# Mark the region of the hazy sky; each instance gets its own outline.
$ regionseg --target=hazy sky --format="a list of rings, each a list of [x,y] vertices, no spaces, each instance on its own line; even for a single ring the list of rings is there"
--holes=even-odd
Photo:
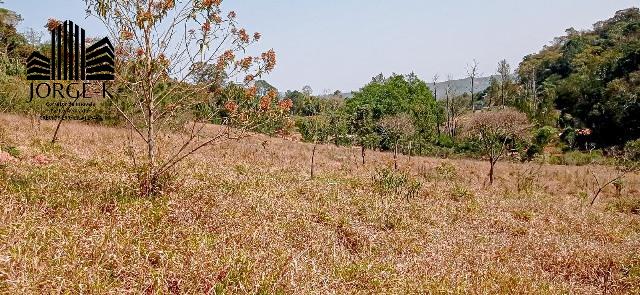
[[[505,58],[515,67],[525,54],[536,52],[555,37],[563,34],[566,28],[587,29],[597,21],[609,18],[618,10],[640,5],[639,1],[619,0],[418,0],[225,0],[222,7],[238,12],[239,22],[250,31],[260,31],[264,39],[257,45],[263,50],[274,48],[278,55],[278,64],[275,71],[265,78],[280,90],[299,89],[308,84],[318,93],[328,90],[357,90],[377,74],[404,73],[414,72],[428,82],[436,72],[443,78],[449,75],[459,79],[465,76],[465,68],[474,58],[478,60],[483,75],[493,74],[499,60]],[[5,0],[4,6],[21,14],[24,19],[20,29],[32,28],[44,31],[43,25],[48,18],[69,19],[81,25],[93,36],[105,35],[105,28],[94,19],[85,19],[84,0]]]

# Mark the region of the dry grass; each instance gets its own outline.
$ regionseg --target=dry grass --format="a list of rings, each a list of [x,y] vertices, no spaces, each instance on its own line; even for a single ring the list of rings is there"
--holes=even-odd
[[[592,209],[587,205],[593,170],[603,177],[614,172],[606,167],[573,167],[498,163],[496,185],[486,189],[486,162],[403,157],[400,165],[406,178],[421,184],[419,192],[407,197],[402,189],[390,190],[378,176],[380,168],[392,166],[392,155],[370,152],[367,166],[358,165],[359,150],[321,146],[316,159],[318,178],[309,181],[310,145],[259,136],[203,150],[185,163],[176,174],[173,193],[152,200],[136,197],[134,173],[124,151],[127,131],[66,122],[57,146],[46,145],[54,124],[45,123],[37,130],[25,118],[0,114],[0,142],[19,151],[18,159],[0,165],[0,293],[253,293],[364,293],[428,293],[479,294],[640,293],[640,217],[627,207],[640,203],[640,176],[627,177],[621,196],[611,187]]]

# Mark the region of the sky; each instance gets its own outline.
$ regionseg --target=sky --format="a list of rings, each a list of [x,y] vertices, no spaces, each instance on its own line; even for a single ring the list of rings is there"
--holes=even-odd
[[[273,48],[279,57],[276,69],[264,78],[281,91],[299,89],[309,84],[317,95],[328,92],[358,90],[379,73],[387,75],[394,73],[404,74],[413,72],[428,82],[437,73],[442,81],[445,77],[465,78],[467,66],[475,59],[479,62],[481,75],[494,75],[498,60],[505,59],[515,68],[525,55],[537,52],[556,37],[563,35],[566,28],[589,29],[595,22],[612,17],[619,10],[640,5],[640,1],[619,0],[394,0],[224,0],[223,9],[236,11],[241,25],[251,32],[260,32],[263,37],[255,50],[265,51]],[[21,14],[24,20],[20,26],[21,31],[31,28],[45,32],[44,25],[47,19],[73,20],[94,36],[106,35],[106,27],[94,18],[86,18],[84,0],[4,0],[4,6]]]

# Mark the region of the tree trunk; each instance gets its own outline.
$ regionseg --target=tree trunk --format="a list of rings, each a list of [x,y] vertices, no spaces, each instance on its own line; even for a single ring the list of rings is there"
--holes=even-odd
[[[311,164],[311,178],[313,179],[315,176],[315,157],[317,146],[317,144],[314,144],[312,151]]]
[[[364,145],[362,145],[361,150],[362,165],[365,165],[365,162],[366,150]]]
[[[495,163],[492,159],[490,162],[489,180],[489,184],[492,185],[493,185],[494,179],[494,169],[496,162]]]
[[[505,84],[504,79],[503,77],[503,81],[502,83],[503,85],[501,87],[501,92],[502,108],[504,109],[506,104],[505,95],[505,87],[507,86],[503,84]]]
[[[397,140],[395,145],[394,152],[394,169],[397,170],[398,170],[398,163],[397,159],[398,151],[398,144]]]
[[[64,118],[70,110],[73,105],[77,102],[80,96],[76,97],[78,98],[75,98],[72,104],[68,106],[62,114],[58,121],[51,143],[53,144],[57,141],[57,137],[63,120]]]
[[[147,107],[147,113],[148,117],[147,122],[148,126],[147,127],[147,159],[148,163],[146,179],[146,190],[145,195],[148,197],[155,193],[157,183],[156,181],[160,175],[156,175],[156,152],[155,154],[156,146],[155,134],[154,119],[154,113],[151,106],[150,102]]]
[[[471,98],[470,107],[473,113],[474,109],[474,87],[475,77],[471,77]]]
[[[157,171],[156,170],[156,136],[154,102],[153,89],[154,91],[152,75],[154,71],[151,57],[152,49],[151,40],[152,36],[150,27],[146,27],[144,30],[144,36],[146,59],[146,85],[143,84],[145,88],[145,105],[147,116],[147,157],[148,163],[147,172],[146,195],[149,197],[156,193],[157,185],[157,181],[160,175],[156,175]],[[152,1],[149,1],[149,9],[151,9]]]

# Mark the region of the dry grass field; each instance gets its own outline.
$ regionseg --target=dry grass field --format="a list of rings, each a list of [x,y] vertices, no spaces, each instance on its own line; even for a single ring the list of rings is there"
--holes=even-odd
[[[136,195],[135,172],[126,153],[127,130],[70,123],[64,123],[58,145],[48,144],[54,125],[51,121],[35,128],[26,117],[0,114],[0,143],[11,152],[0,153],[0,294],[101,293],[202,294],[406,294],[639,294],[640,286],[640,175],[626,177],[621,192],[610,186],[592,208],[588,204],[595,182],[591,172],[604,179],[615,171],[607,167],[541,166],[537,164],[498,163],[496,185],[485,187],[487,162],[401,157],[400,172],[390,172],[392,155],[370,152],[367,165],[359,164],[359,150],[329,146],[318,147],[316,178],[309,180],[310,145],[257,135],[241,141],[232,141],[202,150],[180,166],[165,196],[147,200]]]

